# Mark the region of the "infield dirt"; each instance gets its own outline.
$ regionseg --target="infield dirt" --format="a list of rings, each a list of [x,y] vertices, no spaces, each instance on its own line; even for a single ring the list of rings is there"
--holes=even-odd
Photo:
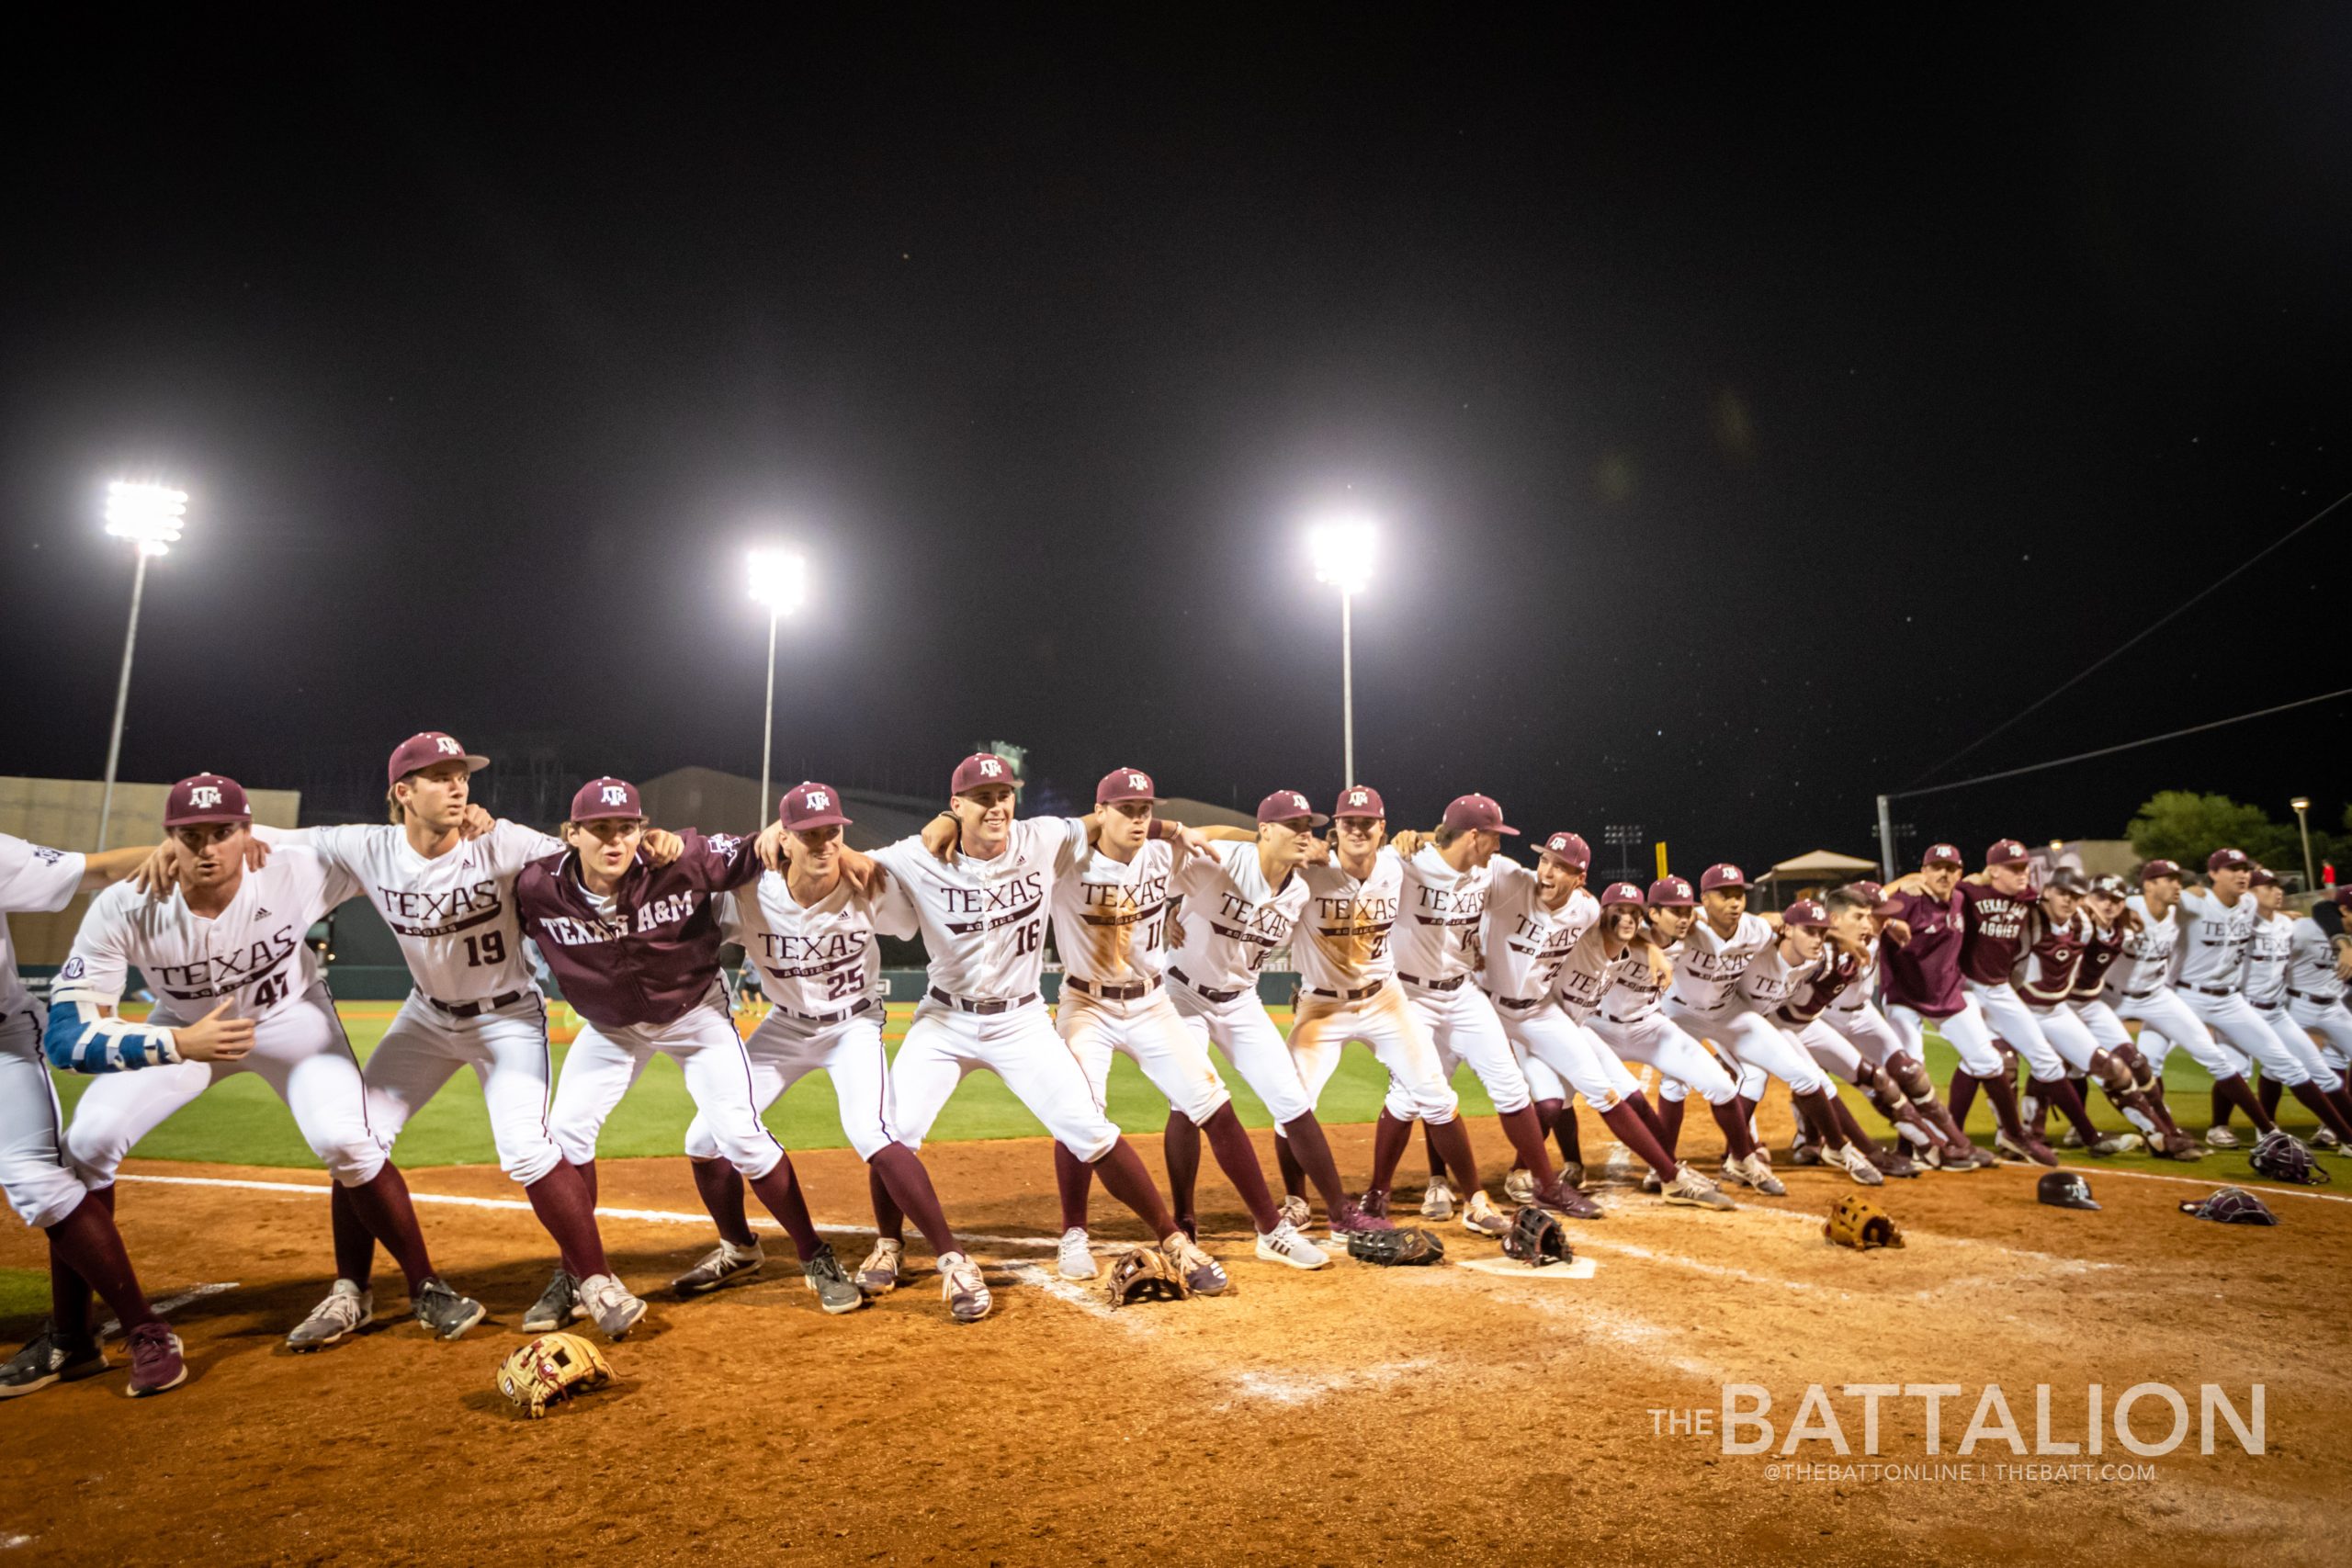
[[[234,1282],[171,1314],[187,1344],[191,1382],[163,1399],[126,1401],[123,1369],[0,1408],[9,1476],[0,1539],[31,1561],[82,1562],[1835,1562],[2338,1561],[2352,1474],[2337,1433],[2352,1403],[2344,1303],[2352,1204],[2279,1194],[2278,1229],[2219,1227],[2176,1212],[2199,1186],[2091,1172],[2104,1213],[2041,1207],[2022,1168],[1893,1183],[1876,1195],[1909,1235],[1905,1249],[1858,1256],[1824,1243],[1818,1219],[1850,1183],[1821,1170],[1786,1171],[1791,1195],[1711,1215],[1611,1188],[1607,1221],[1569,1227],[1593,1277],[1569,1280],[1340,1263],[1311,1276],[1253,1259],[1238,1201],[1204,1170],[1203,1227],[1235,1280],[1227,1296],[1108,1312],[1094,1291],[1050,1279],[1055,1212],[1046,1144],[1024,1139],[927,1149],[952,1221],[981,1242],[998,1308],[978,1326],[948,1320],[926,1254],[913,1283],[852,1317],[823,1317],[774,1234],[758,1281],[685,1303],[659,1288],[708,1246],[707,1226],[607,1216],[615,1262],[654,1310],[610,1356],[623,1381],[536,1424],[513,1416],[490,1383],[552,1260],[526,1211],[422,1204],[441,1271],[491,1306],[492,1319],[453,1345],[395,1319],[322,1355],[289,1356],[279,1339],[324,1291],[329,1267],[323,1174],[143,1162],[129,1175],[309,1184],[308,1192],[126,1182],[121,1225],[153,1296]],[[2030,1449],[2036,1384],[2052,1384],[2052,1437],[2080,1439],[2087,1383],[2116,1396],[2142,1381],[2177,1386],[2189,1400],[2188,1439],[2165,1457],[2137,1460],[2109,1437],[2105,1461],[2154,1467],[2150,1479],[2006,1479],[1995,1466],[2099,1464],[2101,1460],[2017,1457],[2005,1438],[1954,1452],[1985,1383],[2001,1384]],[[1783,1438],[1807,1384],[1826,1385],[1852,1455],[1810,1439],[1792,1456],[1724,1454],[1719,1436],[1658,1432],[1657,1411],[1718,1408],[1725,1382],[1763,1385]],[[1852,1383],[1962,1385],[1943,1407],[1940,1456],[1928,1453],[1920,1400],[1885,1402],[1876,1463],[1975,1468],[1973,1477],[1790,1479],[1795,1464],[1868,1464]],[[698,1213],[683,1160],[605,1163],[605,1207]],[[2211,1382],[2245,1410],[2249,1384],[2266,1385],[2266,1452],[2248,1456],[2224,1426],[2211,1457],[2198,1453],[2197,1385]],[[865,1176],[848,1150],[797,1156],[820,1223],[865,1223]],[[493,1168],[410,1170],[417,1194],[517,1198]],[[0,1239],[0,1267],[42,1267],[39,1238],[13,1226]],[[1140,1240],[1140,1227],[1097,1192],[1097,1240]],[[1332,1129],[1343,1172],[1365,1168],[1369,1128]],[[1452,1224],[1440,1228],[1454,1258],[1498,1256]],[[397,1271],[379,1263],[380,1310],[405,1310]],[[2133,1427],[2161,1439],[2170,1416],[2149,1403]],[[1488,1160],[1502,1147],[1490,1120],[1473,1132]],[[835,1236],[853,1266],[864,1239]]]

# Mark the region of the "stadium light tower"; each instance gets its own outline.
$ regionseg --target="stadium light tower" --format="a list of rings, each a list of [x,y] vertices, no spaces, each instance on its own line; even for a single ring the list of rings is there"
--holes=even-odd
[[[1374,525],[1367,519],[1339,519],[1312,527],[1308,540],[1317,580],[1339,589],[1341,609],[1343,752],[1342,787],[1357,783],[1353,761],[1351,600],[1368,588],[1376,554],[1377,537]]]
[[[150,558],[164,555],[182,536],[187,496],[184,491],[154,484],[116,481],[108,485],[105,528],[108,535],[133,540],[136,549],[133,592],[106,766],[96,850],[107,849],[111,810],[145,573]]]
[[[2308,892],[2317,886],[2316,875],[2308,827],[2308,812],[2311,803],[2309,797],[2298,796],[2290,800],[2290,806],[2297,815],[2305,866],[2304,890]]]
[[[766,698],[759,799],[760,821],[763,826],[773,807],[770,795],[776,642],[778,621],[801,608],[807,595],[807,562],[797,552],[761,549],[749,553],[749,596],[769,611]]]

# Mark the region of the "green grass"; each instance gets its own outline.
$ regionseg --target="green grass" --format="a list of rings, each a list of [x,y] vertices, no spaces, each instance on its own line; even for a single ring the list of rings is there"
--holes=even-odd
[[[51,1304],[50,1275],[46,1269],[0,1269],[0,1321],[43,1318],[49,1315]]]
[[[132,1153],[139,1157],[300,1168],[316,1166],[284,1107],[258,1077],[238,1074],[154,1130]],[[408,1124],[395,1153],[407,1167],[496,1163],[481,1092],[470,1072],[461,1072]],[[658,1056],[609,1120],[598,1149],[607,1158],[677,1155],[694,1110],[675,1064]],[[991,1073],[975,1073],[965,1079],[930,1134],[934,1142],[1043,1135],[1044,1129]],[[819,1072],[797,1083],[769,1112],[765,1120],[789,1149],[844,1146],[830,1080]],[[1387,1086],[1385,1073],[1365,1051],[1351,1048],[1318,1108],[1328,1122],[1364,1122],[1375,1117]],[[1109,1113],[1125,1132],[1158,1132],[1167,1118],[1167,1102],[1125,1055],[1114,1055],[1108,1088]],[[2177,1052],[2165,1077],[2177,1116],[2192,1130],[2206,1125],[2208,1079]],[[390,1005],[352,1004],[344,1009],[349,1033],[363,1058],[373,1050],[392,1013]],[[1219,1064],[1246,1125],[1270,1127],[1272,1120],[1248,1086]],[[1465,1114],[1491,1115],[1492,1102],[1466,1066],[1455,1075]],[[1929,1067],[1939,1085],[1948,1083],[1953,1059],[1948,1046],[1930,1036]],[[885,1041],[894,1054],[913,1009],[910,1004],[890,1006]],[[55,1074],[61,1097],[69,1112],[91,1078]],[[1989,1109],[1980,1095],[1969,1130],[1988,1144],[1993,1125]],[[2177,1171],[2184,1167],[2143,1156],[2124,1156],[2101,1164]],[[2212,1173],[2244,1165],[2244,1155],[2209,1158],[2194,1169]],[[2123,1126],[2121,1119],[2095,1093],[2094,1117],[2103,1125]],[[1876,1112],[1861,1108],[1863,1126],[1878,1134]],[[7,1314],[6,1280],[0,1275],[0,1317]],[[1712,1136],[1713,1128],[1700,1118],[1699,1136]],[[1287,1025],[1287,1010],[1273,1010],[1277,1023]]]

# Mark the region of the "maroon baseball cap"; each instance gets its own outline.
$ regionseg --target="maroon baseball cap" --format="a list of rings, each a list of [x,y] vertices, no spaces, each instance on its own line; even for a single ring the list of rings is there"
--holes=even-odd
[[[466,764],[469,772],[479,771],[490,765],[489,758],[467,752],[460,743],[446,733],[429,731],[416,734],[401,743],[391,754],[388,768],[388,786],[413,773],[446,761],[459,761]]]
[[[2331,899],[2341,908],[2352,908],[2352,885],[2335,886],[2330,893]]]
[[[779,819],[786,829],[808,830],[827,826],[845,826],[852,820],[842,810],[841,793],[827,784],[807,781],[796,785],[782,797],[778,808]]]
[[[1454,831],[1487,831],[1517,836],[1519,829],[1504,824],[1500,806],[1490,797],[1476,793],[1457,797],[1447,806],[1443,818],[1443,826]]]
[[[962,795],[984,785],[1003,784],[1018,789],[1021,783],[1012,763],[1007,760],[995,754],[983,752],[967,756],[955,769],[951,781],[950,795]]]
[[[1792,903],[1782,913],[1783,925],[1814,928],[1824,928],[1829,923],[1825,905],[1812,899],[1800,899]]]
[[[1747,886],[1741,869],[1731,863],[1719,863],[1709,867],[1702,874],[1699,889],[1703,892],[1730,888],[1745,891]]]
[[[1385,818],[1386,815],[1385,805],[1378,792],[1367,786],[1351,785],[1341,791],[1332,816]]]
[[[2279,885],[2279,879],[2276,874],[2267,868],[2257,865],[2252,870],[2251,886],[2255,887],[2275,886]]]
[[[1936,843],[1928,849],[1922,860],[1922,868],[1941,864],[1948,864],[1957,867],[1964,866],[1964,863],[1956,846],[1947,843]]]
[[[2031,861],[2032,856],[2022,842],[2012,839],[2003,839],[1989,846],[1985,854],[1985,863],[1989,866],[2004,866],[2026,863]]]
[[[2236,869],[2249,867],[2254,863],[2243,850],[2235,848],[2224,848],[2214,851],[2208,858],[2207,868],[2209,873],[2227,869]]]
[[[1260,823],[1283,822],[1306,817],[1314,826],[1325,825],[1330,820],[1328,817],[1315,811],[1303,793],[1295,790],[1280,789],[1270,794],[1261,800],[1257,810],[1257,818]]]
[[[2140,880],[2143,885],[2152,881],[2165,878],[2178,879],[2181,875],[2181,869],[2176,862],[2166,859],[2156,859],[2147,863],[2141,868]]]
[[[628,782],[605,776],[589,781],[575,793],[568,818],[576,823],[616,818],[642,818],[644,814],[637,787]]]
[[[1149,804],[1157,799],[1154,782],[1148,774],[1135,769],[1118,768],[1106,774],[1098,784],[1095,799],[1097,805],[1138,801]]]
[[[1580,836],[1571,832],[1557,832],[1548,837],[1543,847],[1544,851],[1557,857],[1578,871],[1589,869],[1590,852],[1588,843]],[[1630,886],[1620,883],[1619,886]]]
[[[1600,899],[1601,907],[1624,906],[1644,907],[1645,901],[1642,888],[1629,882],[1618,882],[1610,885],[1605,890]]]
[[[251,812],[245,791],[236,782],[217,773],[203,773],[175,783],[168,793],[163,821],[165,828],[214,823],[251,822]]]
[[[1691,907],[1695,901],[1690,883],[1679,877],[1669,876],[1653,882],[1647,892],[1646,902],[1650,907]]]
[[[1848,885],[1849,890],[1869,900],[1874,905],[1883,901],[1885,897],[1883,885],[1874,880],[1861,879]]]

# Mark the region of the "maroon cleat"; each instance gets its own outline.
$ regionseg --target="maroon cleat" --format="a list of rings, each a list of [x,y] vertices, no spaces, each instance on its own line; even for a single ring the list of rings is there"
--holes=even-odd
[[[164,1393],[183,1383],[187,1376],[181,1340],[161,1321],[139,1325],[128,1336],[132,1367],[128,1391],[130,1397],[145,1397]]]
[[[1535,1195],[1536,1201],[1545,1207],[1555,1210],[1566,1217],[1580,1220],[1600,1220],[1605,1217],[1604,1211],[1591,1198],[1563,1181],[1555,1180],[1552,1185],[1538,1189]]]
[[[1363,1231],[1387,1231],[1396,1228],[1386,1215],[1386,1197],[1385,1193],[1368,1192],[1361,1198],[1345,1199],[1342,1210],[1332,1217],[1331,1229],[1337,1235]]]
[[[1916,1179],[1921,1175],[1920,1168],[1904,1153],[1891,1148],[1882,1148],[1870,1158],[1884,1176],[1900,1179]]]

